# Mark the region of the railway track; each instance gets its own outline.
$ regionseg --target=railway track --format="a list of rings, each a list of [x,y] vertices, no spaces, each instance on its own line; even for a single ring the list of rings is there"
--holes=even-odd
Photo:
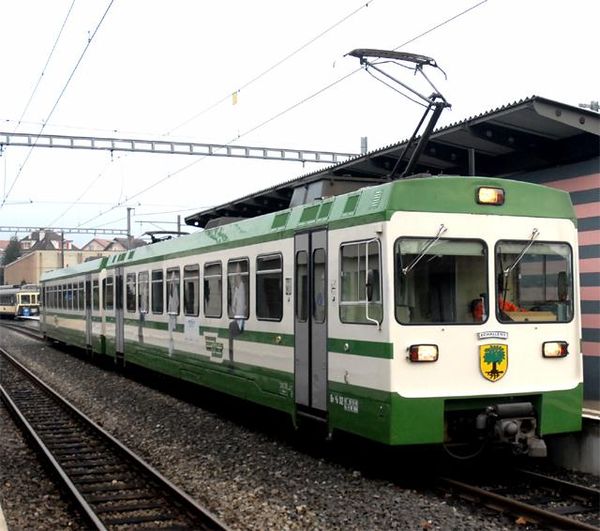
[[[439,479],[438,486],[443,490],[502,513],[513,515],[518,524],[534,523],[553,529],[576,530],[600,530],[600,491],[533,472],[517,469],[513,473],[499,478],[495,476],[487,481],[477,478],[467,480],[444,477]]]
[[[17,332],[37,340],[43,340],[43,336],[39,329],[39,327],[35,328],[34,327],[21,322],[1,320],[0,323],[0,327],[6,328]]]
[[[32,442],[45,458],[85,517],[96,529],[172,529],[223,530],[227,528],[205,509],[161,475],[56,393],[7,353],[4,349],[0,349],[0,396]]]
[[[513,472],[507,480],[498,479],[496,474],[491,482],[484,485],[479,477],[467,481],[450,477],[439,480],[439,486],[446,492],[450,492],[474,504],[486,506],[507,515],[513,515],[515,521],[519,524],[533,523],[555,529],[577,529],[598,530],[599,521],[598,516],[600,491],[554,479],[526,471]],[[31,331],[16,323],[12,323],[7,326],[14,330],[38,338],[42,338],[35,330]]]

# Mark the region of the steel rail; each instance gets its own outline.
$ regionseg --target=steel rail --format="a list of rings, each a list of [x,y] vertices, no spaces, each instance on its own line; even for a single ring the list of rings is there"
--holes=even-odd
[[[176,521],[178,529],[227,530],[228,528],[206,509],[177,487],[53,390],[5,350],[0,347],[0,359],[6,359],[32,385],[47,397],[54,409],[49,423],[56,422],[56,408],[60,408],[69,418],[66,422],[74,422],[94,439],[95,445],[89,445],[98,455],[104,450],[98,446],[98,442],[106,446],[105,452],[110,455],[109,462],[114,463],[116,458],[123,460],[108,467],[114,470],[122,465],[126,468],[123,474],[127,481],[138,479],[157,501],[149,504],[153,507],[138,505],[110,507],[110,503],[124,500],[129,501],[138,499],[120,495],[98,499],[97,493],[91,489],[87,493],[80,487],[104,484],[106,480],[90,478],[90,482],[82,481],[82,476],[93,476],[94,472],[83,470],[85,465],[69,465],[73,470],[69,473],[65,464],[68,459],[64,450],[61,460],[60,452],[51,449],[50,435],[39,434],[39,419],[37,430],[17,402],[23,400],[22,395],[17,398],[0,381],[0,396],[35,446],[46,459],[80,508],[83,514],[96,529],[104,530],[116,527],[123,529],[131,528],[140,529],[143,522],[149,523],[157,519]],[[141,512],[158,507],[164,508],[163,513],[148,519],[133,516],[114,519],[115,513]],[[62,445],[65,449],[81,445],[68,438]],[[114,491],[123,491],[130,487],[117,487],[113,478]],[[73,428],[62,427],[63,431],[75,432]],[[108,507],[97,508],[102,503],[109,503]],[[94,465],[104,457],[94,458]],[[130,490],[142,490],[138,486]]]
[[[550,511],[516,500],[498,494],[451,478],[443,477],[439,477],[438,481],[440,485],[467,495],[474,501],[478,501],[482,504],[495,510],[505,511],[518,517],[523,517],[530,521],[543,525],[547,525],[553,528],[558,529],[598,531],[598,527],[570,518],[564,516],[555,512]]]
[[[42,334],[40,330],[36,330],[30,327],[25,326],[21,326],[13,322],[0,321],[0,326],[7,329],[26,336],[39,341],[43,341],[44,339]]]
[[[600,490],[559,479],[528,470],[522,469],[517,469],[516,472],[517,472],[527,479],[541,483],[551,484],[562,490],[570,492],[574,496],[578,496],[586,499],[595,500],[597,504],[600,500]]]

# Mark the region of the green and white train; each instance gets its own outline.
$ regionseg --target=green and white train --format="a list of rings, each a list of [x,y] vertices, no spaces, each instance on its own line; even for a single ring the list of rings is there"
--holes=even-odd
[[[545,455],[544,435],[577,431],[581,428],[582,382],[576,217],[567,192],[510,180],[473,177],[423,177],[391,182],[255,218],[240,221],[45,274],[42,280],[43,302],[41,327],[46,337],[80,347],[121,364],[135,364],[287,412],[297,421],[305,417],[321,419],[331,431],[343,430],[389,445],[443,444],[447,446],[493,441],[511,445],[514,452]]]

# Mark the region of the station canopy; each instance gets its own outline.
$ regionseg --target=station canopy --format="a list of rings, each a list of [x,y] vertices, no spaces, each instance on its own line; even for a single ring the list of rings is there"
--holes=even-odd
[[[481,114],[439,129],[433,132],[414,170],[414,174],[447,175],[470,175],[504,177],[520,175],[526,172],[568,164],[599,156],[600,113],[535,96],[528,98]],[[206,210],[190,215],[184,219],[188,225],[205,228],[273,212],[313,201],[318,198],[346,193],[359,188],[389,181],[391,172],[402,155],[408,139],[373,151]],[[412,151],[410,147],[402,159],[408,160]]]

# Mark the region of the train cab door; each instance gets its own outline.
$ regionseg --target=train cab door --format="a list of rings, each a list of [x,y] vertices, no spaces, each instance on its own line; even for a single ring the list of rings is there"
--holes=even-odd
[[[86,275],[85,280],[85,300],[84,304],[85,312],[85,335],[86,347],[91,353],[92,345],[92,284],[91,275]]]
[[[295,293],[295,343],[294,348],[295,400],[298,412],[311,414],[324,419],[327,408],[327,239],[327,230],[316,231],[295,234],[295,259],[294,263]]]
[[[115,339],[116,361],[122,363],[124,358],[124,288],[123,267],[117,267],[115,271]]]

